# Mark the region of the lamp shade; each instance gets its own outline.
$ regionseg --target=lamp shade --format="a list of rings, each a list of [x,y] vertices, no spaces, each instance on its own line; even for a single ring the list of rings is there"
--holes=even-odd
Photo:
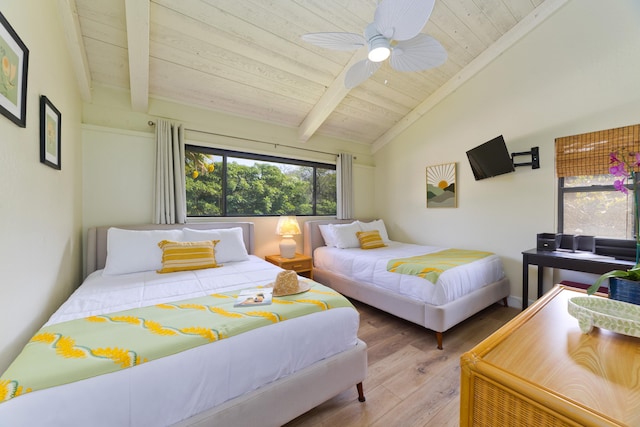
[[[291,236],[301,234],[301,231],[297,220],[295,216],[281,216],[278,221],[277,228],[277,234],[283,236]]]

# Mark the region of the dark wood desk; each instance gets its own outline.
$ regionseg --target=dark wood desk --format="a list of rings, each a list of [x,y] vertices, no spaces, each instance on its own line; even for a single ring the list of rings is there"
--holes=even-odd
[[[545,267],[596,274],[600,275],[613,270],[626,270],[634,266],[635,262],[614,259],[609,257],[602,257],[585,252],[545,251],[540,251],[536,249],[532,249],[522,252],[523,260],[522,310],[528,308],[528,292],[529,288],[528,279],[528,271],[529,265],[538,265],[537,292],[537,297],[540,298],[543,292],[543,272]]]

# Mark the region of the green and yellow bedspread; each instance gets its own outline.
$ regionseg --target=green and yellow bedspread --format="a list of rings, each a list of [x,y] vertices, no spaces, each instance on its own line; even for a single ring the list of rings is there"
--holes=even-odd
[[[313,281],[311,290],[300,294],[273,298],[272,304],[255,307],[233,307],[239,291],[224,293],[79,319],[43,327],[32,338],[21,353],[0,378],[0,403],[28,392],[68,383],[123,369],[199,346],[237,335],[246,331],[312,313],[340,307],[353,307],[349,301],[338,293]]]
[[[418,276],[423,278],[435,284],[442,273],[448,269],[465,264],[493,255],[491,252],[457,249],[448,249],[424,255],[388,260],[387,267],[387,271]]]

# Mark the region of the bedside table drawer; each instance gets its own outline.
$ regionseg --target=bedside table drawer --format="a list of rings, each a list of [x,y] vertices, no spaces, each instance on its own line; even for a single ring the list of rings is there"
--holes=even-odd
[[[280,266],[285,269],[297,271],[306,271],[312,268],[312,260],[294,260],[296,259],[288,261],[282,261]]]
[[[297,274],[313,279],[313,262],[311,257],[302,254],[296,253],[294,258],[284,258],[278,255],[266,255],[265,260],[282,268],[288,270],[294,270]]]

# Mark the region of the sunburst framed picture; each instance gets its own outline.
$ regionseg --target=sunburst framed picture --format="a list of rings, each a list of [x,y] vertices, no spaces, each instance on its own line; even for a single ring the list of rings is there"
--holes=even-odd
[[[426,208],[457,208],[456,175],[456,163],[449,163],[426,167]]]

